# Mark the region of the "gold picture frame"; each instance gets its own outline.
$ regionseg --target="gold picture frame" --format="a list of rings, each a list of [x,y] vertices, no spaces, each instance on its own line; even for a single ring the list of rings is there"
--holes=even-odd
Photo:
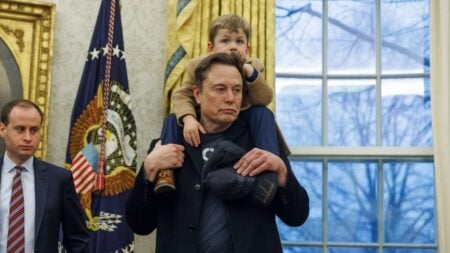
[[[34,102],[41,108],[45,115],[42,126],[42,137],[35,155],[41,159],[45,159],[47,154],[48,118],[51,77],[51,66],[53,43],[53,36],[55,16],[55,4],[34,1],[16,0],[0,0],[0,39],[6,44],[18,66],[22,87],[22,97],[30,100]]]

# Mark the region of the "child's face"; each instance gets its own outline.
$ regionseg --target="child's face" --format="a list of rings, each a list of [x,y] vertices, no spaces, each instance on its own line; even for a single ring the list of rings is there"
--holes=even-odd
[[[219,29],[215,38],[213,42],[208,42],[208,52],[212,53],[225,52],[229,52],[227,53],[234,52],[239,53],[242,57],[247,57],[249,51],[248,42],[245,34],[242,29],[239,29],[238,32],[231,32],[230,30],[223,28],[225,29]]]

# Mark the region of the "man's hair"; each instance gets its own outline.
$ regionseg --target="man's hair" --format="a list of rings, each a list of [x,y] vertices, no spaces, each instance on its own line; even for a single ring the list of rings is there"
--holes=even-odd
[[[209,40],[210,42],[214,42],[215,37],[216,37],[219,30],[222,29],[227,29],[232,32],[238,32],[241,28],[246,36],[247,42],[247,44],[250,38],[250,26],[248,22],[243,18],[242,17],[235,14],[226,14],[218,17],[214,20],[213,21],[209,29]]]
[[[23,99],[16,99],[18,100],[13,100],[9,102],[4,105],[1,111],[0,121],[5,125],[8,125],[9,121],[9,116],[14,107],[29,108],[33,108],[37,110],[39,114],[41,119],[41,124],[43,117],[43,113],[39,106],[37,105],[33,102],[29,100]]]
[[[239,56],[241,55],[234,53],[215,53],[207,56],[200,62],[195,70],[195,78],[196,84],[201,92],[203,86],[203,82],[207,77],[207,76],[210,71],[212,66],[217,64],[235,67],[240,73],[243,86],[243,95],[246,95],[247,85],[244,76],[243,63],[244,65],[244,59]]]

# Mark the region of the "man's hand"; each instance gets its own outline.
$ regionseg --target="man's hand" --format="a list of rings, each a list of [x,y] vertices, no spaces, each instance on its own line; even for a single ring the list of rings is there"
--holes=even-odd
[[[153,182],[159,170],[164,169],[170,169],[179,168],[182,166],[184,159],[184,148],[182,145],[172,144],[161,145],[159,140],[154,149],[145,157],[144,163],[144,167],[146,179]]]
[[[270,152],[258,148],[254,148],[248,152],[236,163],[234,167],[237,171],[237,173],[243,176],[254,176],[259,174],[264,171],[274,171],[278,176],[278,182],[279,186],[283,187],[286,185],[287,177],[287,170],[286,166],[281,158]]]
[[[187,115],[183,117],[183,123],[184,125],[183,130],[183,134],[185,141],[189,144],[194,147],[198,147],[201,143],[200,138],[200,132],[204,134],[206,132],[199,122],[191,115]]]

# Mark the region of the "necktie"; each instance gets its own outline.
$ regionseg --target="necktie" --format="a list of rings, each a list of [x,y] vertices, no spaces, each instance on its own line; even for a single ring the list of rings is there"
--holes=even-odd
[[[7,253],[24,253],[25,240],[24,235],[24,199],[21,178],[21,173],[24,167],[16,166],[16,173],[14,177],[12,186],[9,216],[9,222],[7,244]]]

